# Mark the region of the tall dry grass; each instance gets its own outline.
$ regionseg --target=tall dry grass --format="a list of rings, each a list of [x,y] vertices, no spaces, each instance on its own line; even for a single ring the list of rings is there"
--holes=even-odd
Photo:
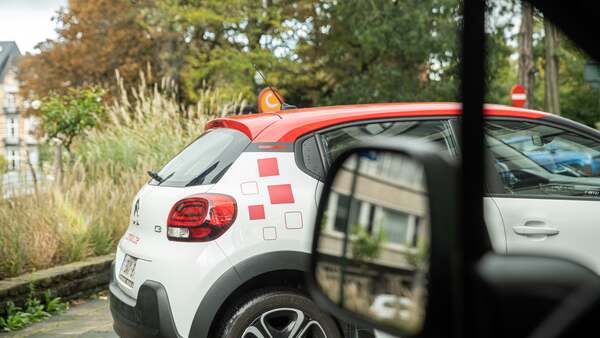
[[[121,94],[117,101],[107,107],[107,120],[98,128],[88,132],[78,140],[68,160],[62,184],[41,182],[37,193],[0,200],[0,279],[62,263],[80,260],[93,255],[102,255],[113,251],[118,240],[127,227],[132,198],[147,179],[146,171],[159,168],[186,145],[200,135],[206,122],[215,117],[240,110],[244,103],[241,99],[233,103],[224,100],[217,90],[204,90],[197,105],[185,108],[177,103],[173,84],[168,79],[153,87],[147,87],[143,73],[137,88],[127,89],[121,85]]]

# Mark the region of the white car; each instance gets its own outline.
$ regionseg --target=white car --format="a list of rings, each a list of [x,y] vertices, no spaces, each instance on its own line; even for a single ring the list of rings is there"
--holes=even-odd
[[[375,317],[387,320],[394,320],[395,318],[399,318],[403,320],[407,320],[413,312],[411,311],[411,307],[413,307],[412,301],[407,297],[399,297],[393,294],[380,294],[375,297],[368,311]]]
[[[220,118],[207,124],[205,132],[159,171],[139,192],[133,202],[129,227],[118,245],[110,289],[111,308],[116,332],[123,337],[341,337],[348,327],[319,310],[305,294],[302,275],[309,255],[317,203],[326,169],[340,151],[362,138],[372,136],[406,136],[437,143],[452,156],[458,156],[455,123],[460,119],[461,105],[448,103],[428,104],[376,104],[288,110],[284,112]],[[489,104],[485,109],[487,117],[488,159],[488,195],[484,198],[487,225],[494,249],[499,252],[553,253],[580,260],[600,272],[600,227],[597,220],[600,213],[600,135],[597,131],[566,119],[535,111]],[[327,215],[327,230],[333,233],[343,230],[336,216],[350,210],[354,223],[384,228],[388,239],[401,247],[413,246],[419,216],[398,209],[378,207],[366,200],[351,206],[347,195],[336,195],[334,213]]]

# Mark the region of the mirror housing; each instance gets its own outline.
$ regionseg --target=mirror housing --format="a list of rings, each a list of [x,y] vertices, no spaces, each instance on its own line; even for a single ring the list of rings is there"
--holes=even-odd
[[[458,205],[457,170],[451,159],[440,149],[432,144],[414,143],[409,139],[375,139],[346,150],[333,163],[326,178],[318,209],[312,247],[312,252],[307,282],[310,294],[319,306],[342,320],[395,335],[408,336],[451,336],[450,332],[460,331],[460,318],[454,317],[461,311],[455,311],[460,304],[456,300],[460,278],[456,273],[461,260],[461,252],[456,244],[457,239]],[[361,259],[354,248],[361,237],[351,232],[350,215],[358,176],[365,176],[358,172],[361,167],[361,158],[378,157],[396,156],[405,163],[410,162],[421,168],[425,197],[422,201],[428,211],[427,219],[429,231],[424,232],[428,243],[426,269],[415,269],[412,273],[419,276],[420,286],[425,294],[414,304],[400,296],[404,291],[390,296],[387,292],[370,294],[366,298],[363,294],[349,293],[350,285],[344,277],[349,274],[356,274],[361,266],[381,272],[380,276],[401,272],[402,268],[382,262],[384,258]],[[322,246],[328,235],[325,225],[329,217],[327,210],[336,180],[349,182],[348,177],[352,178],[352,185],[347,213],[339,218],[346,224],[344,234],[336,237],[343,237],[343,250],[333,255]],[[323,264],[331,265],[332,257],[336,261],[334,279],[340,285],[333,293],[329,283],[331,277],[324,282]],[[395,304],[404,304],[408,310],[392,312],[378,311],[379,304],[391,301]],[[371,305],[367,308],[351,304],[345,301],[348,295],[354,295]],[[370,225],[371,246],[386,236],[375,232]],[[420,315],[409,325],[403,322],[402,317],[414,318],[414,308],[421,308]],[[371,189],[387,194],[384,184]],[[374,186],[367,181],[362,183],[365,187]],[[354,169],[349,170],[349,163],[355,163]],[[392,305],[395,311],[401,305]],[[381,316],[382,312],[387,313],[389,317]],[[365,287],[361,289],[372,289],[375,287]],[[368,236],[364,242],[370,243]],[[372,180],[382,179],[373,176]],[[320,242],[323,250],[319,252]]]

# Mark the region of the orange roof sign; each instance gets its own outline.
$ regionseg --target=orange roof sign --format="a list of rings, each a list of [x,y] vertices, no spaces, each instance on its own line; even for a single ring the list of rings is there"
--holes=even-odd
[[[282,106],[281,102],[285,102],[282,96],[276,89],[270,87],[266,87],[259,93],[258,100],[258,109],[259,113],[272,113],[277,112],[281,110]]]

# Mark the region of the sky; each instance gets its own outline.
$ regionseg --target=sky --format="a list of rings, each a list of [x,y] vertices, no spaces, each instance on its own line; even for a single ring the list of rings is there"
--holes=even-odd
[[[21,53],[31,52],[35,52],[34,47],[36,44],[47,39],[56,37],[55,24],[51,19],[60,7],[66,7],[68,0],[0,0],[0,41],[16,41]]]

